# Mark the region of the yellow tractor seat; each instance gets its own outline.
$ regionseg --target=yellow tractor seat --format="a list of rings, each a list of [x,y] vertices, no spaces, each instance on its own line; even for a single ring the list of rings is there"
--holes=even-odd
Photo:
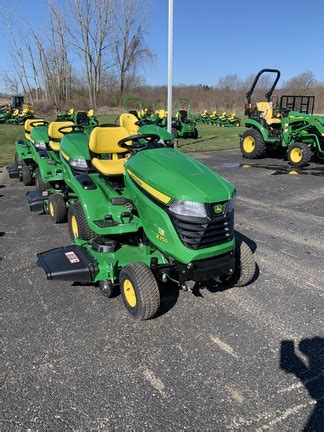
[[[74,115],[75,111],[74,108],[70,108],[67,113],[67,115],[72,116],[70,115]]]
[[[94,115],[94,110],[93,109],[89,109],[87,113],[88,118],[89,117],[93,117]]]
[[[19,114],[19,110],[17,109],[15,109],[12,114],[12,116],[18,116]]]
[[[159,118],[162,119],[166,118],[168,113],[167,112],[166,110],[162,109],[160,109],[157,114],[158,114]]]
[[[268,124],[281,123],[281,120],[282,119],[273,117],[273,113],[272,104],[268,102],[258,102],[257,105],[258,112],[259,111],[263,113],[261,115],[267,123]]]
[[[44,120],[40,118],[36,119],[27,119],[24,124],[25,137],[29,142],[30,138],[30,134],[33,127],[35,126],[44,124]]]
[[[135,124],[138,120],[134,114],[128,113],[124,113],[122,114],[121,115],[119,121],[121,127],[123,127],[127,130],[129,135],[137,135],[139,126]]]
[[[55,151],[58,152],[60,147],[60,142],[63,137],[63,135],[59,130],[61,127],[72,126],[74,125],[74,123],[70,121],[53,121],[55,122],[51,122],[48,128],[49,144],[50,148]]]
[[[124,172],[124,165],[127,159],[128,150],[117,146],[120,140],[129,136],[129,134],[126,128],[121,126],[117,126],[115,127],[97,127],[92,130],[89,140],[89,150],[95,155],[101,156],[99,157],[94,156],[91,161],[93,166],[102,174],[105,176],[111,176],[122,175]]]

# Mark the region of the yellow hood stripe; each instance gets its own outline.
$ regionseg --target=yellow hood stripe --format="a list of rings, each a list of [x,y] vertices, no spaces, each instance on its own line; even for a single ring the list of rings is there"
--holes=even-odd
[[[172,198],[161,192],[157,190],[142,180],[138,177],[132,172],[131,172],[128,168],[127,171],[130,176],[138,185],[155,198],[165,204],[168,204],[171,200]]]
[[[66,153],[65,153],[61,150],[61,153],[65,160],[66,159],[68,162],[70,158]]]

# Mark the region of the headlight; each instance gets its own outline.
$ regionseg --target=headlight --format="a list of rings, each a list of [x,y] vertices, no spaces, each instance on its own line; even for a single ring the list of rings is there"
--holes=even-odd
[[[69,164],[73,167],[82,169],[86,169],[88,168],[87,161],[85,159],[81,158],[72,158],[74,159],[70,159]]]
[[[46,143],[43,141],[38,141],[40,142],[35,142],[35,147],[39,149],[44,149],[45,151],[46,147]]]
[[[185,201],[177,200],[169,207],[169,211],[177,215],[186,216],[205,218],[207,217],[206,209],[204,204],[199,202]]]

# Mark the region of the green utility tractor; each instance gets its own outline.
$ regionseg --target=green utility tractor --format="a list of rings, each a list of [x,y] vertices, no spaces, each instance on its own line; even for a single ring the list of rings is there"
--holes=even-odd
[[[176,115],[172,122],[172,130],[174,138],[191,138],[198,139],[198,131],[196,127],[196,124],[190,111],[191,105],[191,101],[187,98],[176,98],[175,101],[176,111]]]
[[[61,190],[57,189],[47,197],[42,197],[39,191],[28,193],[27,198],[32,210],[40,211],[46,206],[52,218],[57,221],[67,213],[68,225],[73,245],[54,249],[38,254],[38,265],[44,269],[48,278],[96,284],[107,297],[113,296],[116,288],[120,288],[123,301],[129,313],[136,319],[149,319],[157,314],[160,304],[160,293],[158,282],[174,281],[185,290],[192,290],[195,285],[213,279],[232,285],[240,286],[248,284],[253,279],[256,268],[252,252],[246,243],[236,240],[234,229],[234,213],[233,200],[236,187],[199,162],[186,155],[164,146],[155,134],[130,136],[125,128],[114,125],[102,125],[93,129],[89,137],[80,130],[70,132],[69,128],[60,128],[61,133],[65,133],[59,151],[64,175]]]
[[[25,139],[15,141],[16,150],[15,159],[15,164],[7,168],[10,178],[19,178],[27,186],[35,184],[38,189],[44,191],[52,186],[47,182],[49,177],[54,183],[62,179],[62,171],[60,165],[60,160],[58,152],[60,141],[63,135],[57,130],[63,126],[70,127],[75,125],[70,121],[58,120],[49,124],[42,119],[30,119],[25,121]]]
[[[163,127],[153,124],[149,120],[142,118],[138,119],[134,114],[130,113],[123,113],[117,118],[116,123],[119,119],[119,125],[123,127],[128,131],[129,135],[137,135],[138,133],[145,134],[154,134],[160,136],[160,141],[164,143],[167,147],[173,147],[174,143],[173,136]]]
[[[284,95],[280,96],[280,102],[276,104],[272,97],[273,92],[280,78],[280,71],[275,69],[262,69],[256,76],[250,90],[246,93],[247,101],[245,110],[245,114],[248,118],[245,122],[245,126],[249,128],[241,135],[240,142],[240,146],[243,157],[251,159],[256,159],[264,157],[267,152],[271,154],[279,150],[285,150],[289,162],[292,166],[297,168],[306,166],[310,161],[313,155],[316,154],[319,160],[323,160],[324,156],[324,123],[322,117],[313,115],[314,104],[315,96],[306,96]],[[265,101],[255,102],[252,100],[252,96],[260,77],[265,73],[270,73],[274,74],[274,80],[270,89],[265,95]]]

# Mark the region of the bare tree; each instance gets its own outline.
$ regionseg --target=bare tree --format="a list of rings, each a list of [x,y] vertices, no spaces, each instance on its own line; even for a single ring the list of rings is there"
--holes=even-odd
[[[292,78],[288,81],[286,83],[286,87],[291,89],[295,91],[297,90],[300,92],[307,92],[317,84],[315,76],[313,72],[309,70],[306,71]]]
[[[111,43],[112,13],[113,4],[111,0],[71,0],[71,5],[73,18],[77,25],[77,30],[75,33],[74,25],[71,34],[74,47],[80,52],[85,66],[88,90],[91,105],[96,107],[97,99],[99,93],[103,72],[110,66],[106,61],[108,51]]]
[[[114,23],[115,27],[113,45],[113,51],[115,67],[118,76],[120,93],[124,93],[123,92],[127,86],[127,78],[132,78],[135,74],[136,69],[139,64],[143,64],[147,61],[153,59],[153,55],[149,48],[145,45],[144,39],[145,21],[145,2],[138,0],[116,0],[116,7],[114,10]]]

